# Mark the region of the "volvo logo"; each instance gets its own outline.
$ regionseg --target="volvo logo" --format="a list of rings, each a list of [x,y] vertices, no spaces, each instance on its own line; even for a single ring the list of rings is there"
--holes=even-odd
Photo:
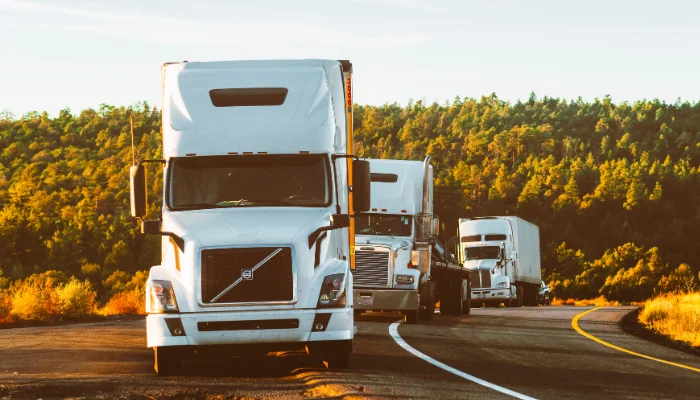
[[[253,280],[253,270],[251,269],[244,269],[241,271],[241,275],[242,279],[247,280]]]

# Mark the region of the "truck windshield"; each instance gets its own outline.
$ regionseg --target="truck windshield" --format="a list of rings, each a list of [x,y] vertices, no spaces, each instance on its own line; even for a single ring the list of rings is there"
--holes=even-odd
[[[412,217],[403,215],[368,214],[355,215],[356,229],[357,234],[370,235],[395,236],[411,236],[412,230]]]
[[[464,252],[466,260],[471,260],[494,259],[500,259],[500,247],[496,246],[485,246],[483,247],[465,247]]]
[[[170,173],[168,181],[168,206],[175,210],[186,210],[208,208],[253,206],[281,206],[318,207],[330,205],[331,197],[329,188],[331,184],[328,159],[327,155],[303,154],[301,155],[241,155],[174,158],[170,160]]]

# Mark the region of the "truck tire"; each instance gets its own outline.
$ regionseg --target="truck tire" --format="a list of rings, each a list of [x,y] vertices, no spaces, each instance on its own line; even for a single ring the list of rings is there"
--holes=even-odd
[[[154,355],[154,370],[158,375],[165,376],[177,375],[182,372],[181,363],[181,359],[177,353],[177,349],[172,347],[153,347]]]
[[[339,341],[316,342],[309,342],[306,347],[306,351],[308,355],[324,363],[325,366],[330,369],[345,369],[349,368],[349,362],[352,351],[352,340],[337,340]]]
[[[471,310],[471,284],[469,280],[467,280],[467,291],[466,295],[467,299],[463,301],[462,310],[463,308],[463,315],[469,315]]]
[[[516,292],[517,298],[515,301],[515,307],[522,307],[523,303],[523,299],[524,295],[523,293],[523,289],[522,285],[516,285]]]
[[[450,283],[450,295],[452,299],[449,312],[449,315],[456,316],[461,316],[463,311],[463,301],[462,303],[464,289],[461,280],[456,280]]]
[[[419,310],[409,310],[404,313],[404,322],[408,324],[417,324],[419,320]]]
[[[419,302],[420,306],[419,310],[419,319],[428,321],[434,319],[436,297],[435,294],[435,282],[431,281],[421,285],[420,288]]]

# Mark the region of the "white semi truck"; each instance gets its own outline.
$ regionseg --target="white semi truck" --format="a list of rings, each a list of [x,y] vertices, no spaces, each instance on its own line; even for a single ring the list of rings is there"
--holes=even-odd
[[[539,230],[537,226],[523,219],[512,216],[493,216],[495,217],[459,218],[459,259],[461,264],[470,271],[472,284],[471,299],[474,306],[484,303],[488,306],[503,303],[506,307],[533,306],[538,305],[538,297],[541,281]]]
[[[469,274],[457,262],[453,255],[446,251],[437,239],[439,220],[433,213],[433,172],[429,156],[423,161],[385,160],[369,159],[371,174],[371,192],[370,211],[356,215],[356,249],[357,263],[354,272],[354,306],[357,313],[368,311],[401,311],[407,323],[416,323],[419,318],[433,319],[436,301],[440,301],[440,309],[443,314],[461,315],[470,311],[469,292]]]
[[[263,61],[193,62],[166,63],[162,68],[163,106],[163,160],[144,160],[131,168],[131,213],[140,220],[142,233],[162,236],[162,264],[151,268],[146,287],[147,346],[154,349],[154,368],[160,375],[177,373],[182,358],[196,354],[215,357],[301,348],[321,356],[329,367],[347,368],[355,331],[353,305],[354,210],[365,211],[369,205],[369,164],[352,157],[352,66],[348,61],[320,60],[269,60]],[[155,162],[163,171],[163,204],[157,219],[146,220],[147,209],[145,164]]]

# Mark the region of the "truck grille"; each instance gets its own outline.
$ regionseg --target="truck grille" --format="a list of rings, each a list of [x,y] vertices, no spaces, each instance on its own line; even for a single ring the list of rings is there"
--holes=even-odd
[[[280,248],[274,247],[267,248],[238,248],[203,250],[201,258],[201,288],[202,302],[206,304],[216,304],[254,302],[266,302],[289,301],[293,300],[293,278],[291,249],[287,247]],[[280,251],[251,273],[252,268],[279,249]],[[244,278],[225,294],[214,301],[216,297],[240,278]]]
[[[490,288],[491,286],[491,279],[490,270],[486,269],[482,269],[484,270],[481,270],[481,278],[482,288]]]
[[[389,264],[390,250],[382,248],[380,251],[372,250],[356,250],[356,268],[353,272],[353,278],[354,286],[359,287],[389,287]]]
[[[474,269],[470,271],[471,284],[472,288],[481,288],[481,283],[480,279],[479,270],[478,269]]]

